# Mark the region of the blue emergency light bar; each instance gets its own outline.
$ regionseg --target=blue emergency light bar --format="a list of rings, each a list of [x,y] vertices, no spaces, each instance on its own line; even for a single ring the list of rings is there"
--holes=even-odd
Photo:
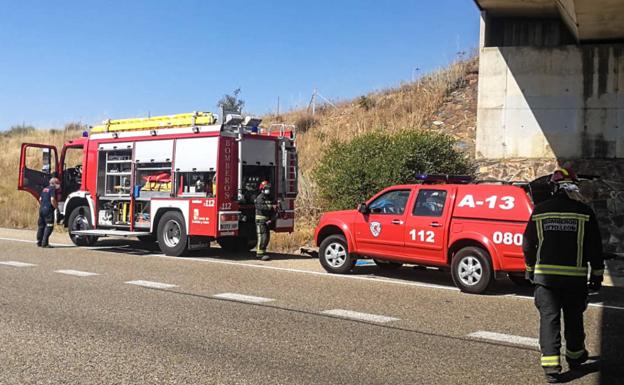
[[[474,180],[471,176],[463,175],[458,175],[436,174],[415,174],[415,179],[422,182],[424,184],[447,183],[456,184],[466,184],[470,183]]]

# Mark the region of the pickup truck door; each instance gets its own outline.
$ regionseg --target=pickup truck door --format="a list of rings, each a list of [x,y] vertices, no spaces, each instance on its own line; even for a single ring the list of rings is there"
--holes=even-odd
[[[421,186],[416,192],[416,198],[407,213],[404,235],[405,243],[405,251],[412,260],[425,262],[446,262],[445,254],[449,223],[453,188],[446,186]]]
[[[411,193],[411,189],[393,189],[384,192],[368,203],[369,213],[367,214],[357,213],[355,221],[355,229],[356,247],[359,254],[374,256],[383,256],[402,255],[404,244],[404,227],[407,204]]]
[[[23,143],[21,147],[19,175],[18,182],[18,190],[26,191],[30,193],[38,200],[43,189],[49,185],[50,178],[57,173],[58,165],[58,159],[57,150],[55,146],[41,144]]]

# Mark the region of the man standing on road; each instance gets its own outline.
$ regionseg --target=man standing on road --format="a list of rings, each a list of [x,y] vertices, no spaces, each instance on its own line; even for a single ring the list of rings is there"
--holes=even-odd
[[[39,213],[37,237],[37,246],[48,248],[52,246],[49,245],[49,238],[53,231],[54,227],[54,215],[57,208],[57,202],[56,193],[60,186],[60,182],[58,178],[54,177],[49,180],[49,186],[43,189],[39,199],[40,204]]]
[[[539,204],[535,207],[524,233],[523,249],[525,258],[527,278],[535,283],[535,304],[540,314],[540,325],[539,340],[541,352],[541,364],[549,383],[559,382],[562,368],[560,358],[561,338],[560,334],[562,309],[564,314],[565,329],[564,333],[566,342],[565,356],[571,370],[578,369],[589,357],[584,343],[585,337],[582,313],[586,310],[588,290],[588,264],[592,267],[589,282],[589,289],[599,290],[602,282],[604,265],[600,232],[593,210],[585,204],[570,197],[578,195],[577,177],[571,170],[563,168],[553,172],[550,180],[553,190],[552,198]]]
[[[267,180],[260,183],[259,188],[260,192],[256,198],[255,203],[255,208],[256,210],[255,217],[257,233],[257,246],[256,255],[263,261],[268,261],[270,258],[266,251],[267,246],[270,240],[270,225],[276,209],[277,207],[271,200],[271,185]]]

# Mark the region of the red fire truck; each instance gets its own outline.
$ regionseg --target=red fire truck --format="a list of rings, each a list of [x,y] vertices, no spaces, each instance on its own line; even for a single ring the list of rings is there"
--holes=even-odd
[[[111,120],[84,133],[82,137],[65,143],[58,158],[57,149],[52,145],[22,143],[18,188],[29,192],[37,199],[51,176],[58,175],[62,184],[59,209],[74,245],[91,246],[102,236],[135,236],[144,241],[157,241],[164,254],[178,256],[191,249],[205,247],[214,240],[227,251],[252,249],[256,242],[254,201],[260,181],[267,180],[272,184],[273,199],[278,203],[278,215],[272,223],[272,229],[277,232],[292,232],[294,228],[294,204],[297,193],[297,156],[294,126],[280,124],[265,128],[259,128],[260,119],[229,114],[221,125],[215,116],[207,112],[137,119]],[[34,152],[42,154],[43,168],[38,170],[28,166]],[[81,164],[68,164],[71,152],[80,152]]]
[[[509,276],[515,283],[524,283],[523,279],[525,267],[522,249],[523,232],[532,211],[533,201],[539,201],[548,196],[548,187],[542,178],[528,184],[516,185],[498,183],[468,183],[469,179],[461,178],[455,181],[439,176],[424,176],[424,184],[392,186],[381,191],[355,210],[330,212],[323,215],[316,229],[315,238],[319,251],[320,262],[327,271],[334,273],[347,273],[353,269],[358,258],[372,258],[381,269],[399,268],[403,263],[451,269],[453,280],[462,291],[480,293],[486,290],[494,278]]]

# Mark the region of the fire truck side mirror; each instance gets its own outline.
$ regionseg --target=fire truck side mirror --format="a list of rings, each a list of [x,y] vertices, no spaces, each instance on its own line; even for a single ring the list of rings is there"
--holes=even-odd
[[[367,215],[365,214],[369,214],[370,211],[369,208],[366,203],[360,203],[358,206],[357,211],[362,214]]]

